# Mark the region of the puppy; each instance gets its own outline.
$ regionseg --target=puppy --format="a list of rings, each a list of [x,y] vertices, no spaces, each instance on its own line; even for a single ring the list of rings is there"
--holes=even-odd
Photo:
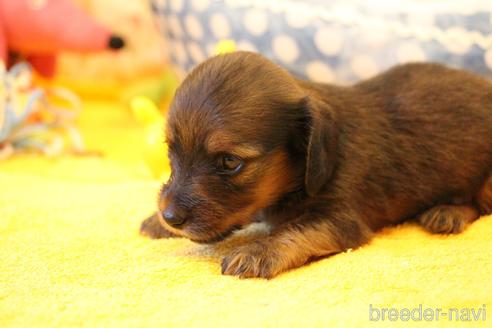
[[[194,69],[177,90],[168,115],[167,138],[172,174],[160,193],[157,214],[142,223],[141,233],[156,238],[182,236],[201,243],[216,242],[225,238],[233,231],[257,220],[268,222],[272,229],[269,235],[237,248],[222,260],[222,273],[228,275],[271,278],[282,272],[302,265],[310,260],[361,246],[380,228],[414,218],[430,233],[460,233],[467,224],[492,210],[492,84],[470,73],[432,64],[409,64],[396,67],[374,78],[346,87],[302,81],[260,55],[247,52],[238,52],[211,58]]]

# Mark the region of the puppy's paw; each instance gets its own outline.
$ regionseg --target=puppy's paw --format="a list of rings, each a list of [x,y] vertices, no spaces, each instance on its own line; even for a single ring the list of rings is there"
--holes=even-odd
[[[423,213],[419,218],[421,225],[430,232],[442,234],[454,234],[462,232],[467,224],[478,218],[478,212],[473,207],[465,206],[441,205],[443,206],[436,206]]]
[[[153,239],[167,238],[178,237],[164,228],[162,226],[159,222],[156,214],[155,214],[143,221],[140,227],[140,233],[141,235],[149,237]]]
[[[222,260],[222,274],[238,276],[240,278],[254,278],[256,277],[269,279],[275,276],[285,270],[281,265],[282,262],[277,253],[268,242],[260,241],[255,241],[251,243],[237,248]]]

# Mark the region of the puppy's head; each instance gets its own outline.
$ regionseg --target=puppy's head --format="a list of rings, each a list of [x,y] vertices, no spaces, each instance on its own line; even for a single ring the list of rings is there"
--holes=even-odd
[[[331,132],[322,123],[321,112],[296,81],[286,71],[259,55],[244,51],[212,58],[193,70],[178,89],[171,105],[168,117],[167,140],[172,171],[169,181],[163,186],[159,203],[159,216],[162,225],[172,232],[198,242],[210,242],[222,239],[235,229],[251,222],[256,213],[273,205],[287,193],[306,187],[308,194],[316,193],[331,173],[326,157],[327,148],[323,144],[329,141]]]

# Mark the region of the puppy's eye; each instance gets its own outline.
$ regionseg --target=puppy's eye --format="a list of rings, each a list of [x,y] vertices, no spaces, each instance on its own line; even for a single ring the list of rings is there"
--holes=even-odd
[[[221,156],[221,160],[220,164],[221,168],[225,173],[232,174],[239,172],[243,165],[243,161],[239,158],[235,156],[228,154]]]

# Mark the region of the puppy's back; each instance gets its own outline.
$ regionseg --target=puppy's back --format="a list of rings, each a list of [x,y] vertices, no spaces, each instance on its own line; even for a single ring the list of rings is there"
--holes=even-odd
[[[466,154],[468,148],[476,153],[486,153],[492,162],[492,86],[491,82],[469,72],[453,69],[437,64],[419,64],[415,63],[398,66],[375,78],[358,84],[354,88],[360,92],[360,99],[366,99],[368,105],[381,115],[387,120],[392,133],[404,139],[409,138],[414,138],[416,142],[424,146],[443,149],[450,148],[448,152]],[[359,107],[365,105],[358,103]]]
[[[344,133],[343,140],[342,157],[349,159],[340,165],[341,175],[350,178],[350,189],[365,188],[364,194],[371,195],[382,204],[388,199],[400,198],[396,200],[409,205],[408,209],[396,216],[414,215],[421,203],[424,207],[448,197],[469,195],[478,190],[492,171],[492,83],[471,73],[452,69],[436,64],[409,64],[396,67],[374,78],[355,85],[345,99],[345,106],[339,111]],[[381,209],[379,212],[392,211],[391,209]],[[367,181],[378,181],[377,185]]]

